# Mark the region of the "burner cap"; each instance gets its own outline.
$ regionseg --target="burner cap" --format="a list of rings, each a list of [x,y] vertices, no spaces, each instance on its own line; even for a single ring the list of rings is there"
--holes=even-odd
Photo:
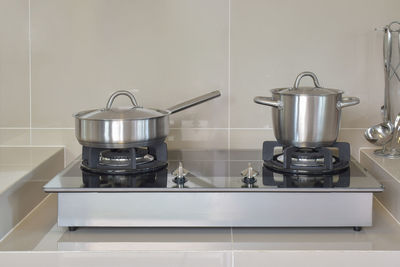
[[[129,166],[131,162],[130,151],[128,150],[105,150],[100,153],[99,160],[99,165],[113,166],[117,167],[118,166]],[[138,165],[150,162],[154,160],[153,156],[146,153],[143,153],[143,150],[136,150],[142,152],[137,154],[136,161],[136,165]]]
[[[324,164],[325,160],[323,156],[316,156],[316,157],[308,155],[307,156],[307,153],[303,154],[300,154],[292,155],[292,165],[294,166],[305,167],[310,166],[308,167],[313,167],[324,166]],[[277,156],[277,161],[283,164],[284,160],[284,155],[282,154]],[[336,163],[336,157],[332,156],[332,164]]]

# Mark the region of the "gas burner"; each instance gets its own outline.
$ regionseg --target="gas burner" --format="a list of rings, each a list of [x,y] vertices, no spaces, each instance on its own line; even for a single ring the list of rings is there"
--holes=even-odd
[[[129,166],[131,163],[131,159],[130,155],[129,150],[114,149],[112,150],[107,150],[100,152],[99,161],[100,165],[117,167],[120,166],[120,167]],[[135,148],[136,152],[136,158],[135,156],[136,164],[136,165],[140,165],[143,164],[148,163],[154,160],[154,158],[152,155],[144,153],[144,156],[142,151],[146,151],[147,153],[147,149],[140,148],[142,149]]]
[[[318,166],[324,166],[324,158],[323,156],[319,157],[311,157],[308,155],[292,155],[292,157],[291,161],[292,165],[297,166],[304,167],[313,166],[317,167]],[[283,165],[284,161],[284,154],[281,154],[277,156],[276,160],[282,163]],[[332,163],[335,163],[336,161],[336,157],[333,156],[332,159]]]
[[[84,171],[82,171],[82,176],[84,187],[89,188],[133,188],[166,187],[167,183],[167,174],[168,172],[166,168],[153,172],[142,173],[130,175],[121,175],[101,174]]]
[[[111,175],[119,174],[123,175],[128,174],[133,174],[157,171],[166,167],[167,165],[167,147],[165,143],[155,143],[147,147],[134,147],[122,149],[109,149],[89,147],[83,147],[81,169],[87,171],[94,173],[110,174]]]
[[[263,167],[263,184],[269,186],[276,186],[280,188],[325,188],[348,187],[350,184],[350,169],[348,168],[340,173],[338,174],[316,175],[303,175],[284,173],[280,174],[276,173],[265,167]]]
[[[332,155],[332,150],[326,147],[313,148],[309,148],[287,147],[283,148],[283,153],[275,155],[274,152],[275,148],[281,146],[277,141],[265,141],[263,145],[263,158],[265,167],[280,173],[299,174],[309,175],[332,174],[342,172],[348,168],[350,159],[350,146],[348,143],[340,142],[335,143],[331,146],[339,149],[339,156]]]

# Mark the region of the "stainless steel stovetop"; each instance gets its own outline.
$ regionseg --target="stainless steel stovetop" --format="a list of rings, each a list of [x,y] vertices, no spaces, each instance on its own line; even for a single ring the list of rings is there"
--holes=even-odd
[[[217,150],[213,151],[169,151],[168,168],[151,175],[145,175],[133,177],[121,176],[105,176],[85,175],[80,168],[80,156],[43,187],[46,192],[59,193],[59,207],[58,222],[60,226],[78,227],[83,226],[132,226],[211,227],[228,226],[301,227],[346,226],[359,227],[372,225],[372,197],[374,192],[381,192],[384,187],[352,158],[348,174],[339,174],[323,177],[291,177],[267,171],[263,167],[260,150]],[[178,166],[180,161],[189,172],[183,185],[179,185],[175,182],[172,173]],[[259,172],[255,182],[250,185],[244,182],[241,171],[247,168],[249,163],[255,171]]]
[[[304,182],[307,176],[303,176],[299,179],[294,178],[295,182],[290,185],[283,183],[284,178],[282,174],[269,172],[263,169],[263,163],[261,159],[261,151],[255,150],[233,150],[231,151],[169,151],[168,170],[155,172],[151,178],[148,174],[131,176],[121,175],[115,176],[118,181],[105,184],[107,185],[91,186],[84,183],[84,173],[80,168],[81,157],[79,157],[43,187],[46,192],[162,192],[194,192],[198,191],[237,192],[286,192],[336,192],[340,191],[349,192],[357,192],[361,191],[372,192],[382,192],[382,186],[353,159],[350,164],[350,174],[344,176],[340,185],[335,185],[339,179],[339,174],[332,175],[333,188],[320,183]],[[183,187],[179,188],[174,180],[172,173],[178,166],[179,162],[183,163],[184,168],[189,171]],[[249,163],[255,171],[259,172],[256,178],[256,182],[251,186],[242,181],[241,171],[247,168]],[[132,183],[123,183],[122,179],[137,179]],[[87,179],[96,180],[96,174]],[[314,180],[321,178],[315,175]],[[270,183],[275,180],[275,184]]]

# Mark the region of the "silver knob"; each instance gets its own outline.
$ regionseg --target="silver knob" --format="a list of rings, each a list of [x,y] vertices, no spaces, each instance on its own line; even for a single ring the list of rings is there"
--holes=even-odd
[[[172,175],[176,177],[177,178],[184,178],[188,173],[189,175],[189,171],[183,168],[183,166],[182,162],[179,162],[179,165],[177,169],[172,172]]]
[[[251,163],[248,163],[248,168],[247,168],[241,172],[241,175],[245,178],[255,178],[259,173],[253,169],[253,166],[252,168]]]
[[[248,163],[248,167],[240,173],[242,174],[243,180],[242,181],[247,184],[252,184],[256,182],[257,181],[255,177],[259,174],[257,171],[255,171],[251,165],[251,163]]]
[[[183,166],[182,162],[179,162],[179,165],[177,169],[172,172],[172,174],[175,178],[172,180],[179,185],[183,185],[187,180],[185,177],[189,174],[189,171],[183,168]]]

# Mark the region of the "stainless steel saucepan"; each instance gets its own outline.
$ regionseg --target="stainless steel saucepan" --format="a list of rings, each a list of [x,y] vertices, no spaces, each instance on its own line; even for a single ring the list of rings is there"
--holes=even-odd
[[[360,100],[356,97],[342,97],[343,91],[335,89],[322,88],[319,83],[315,74],[311,72],[303,72],[298,75],[293,87],[289,88],[285,88],[271,89],[272,97],[263,97],[259,96],[254,98],[255,103],[274,107],[272,113],[274,132],[276,138],[278,142],[285,146],[292,145],[298,147],[318,147],[331,145],[336,141],[339,131],[341,112],[342,108],[358,104]],[[307,75],[313,79],[315,87],[299,87],[300,80]]]
[[[214,91],[179,104],[165,110],[140,107],[132,93],[124,90],[120,90],[113,93],[106,104],[106,108],[84,111],[74,114],[75,120],[75,134],[78,141],[81,145],[92,147],[107,148],[115,149],[149,145],[155,142],[162,142],[167,136],[169,132],[169,115],[183,110],[220,96],[220,91]],[[132,108],[117,108],[111,107],[115,98],[122,95],[129,97],[132,103]]]

